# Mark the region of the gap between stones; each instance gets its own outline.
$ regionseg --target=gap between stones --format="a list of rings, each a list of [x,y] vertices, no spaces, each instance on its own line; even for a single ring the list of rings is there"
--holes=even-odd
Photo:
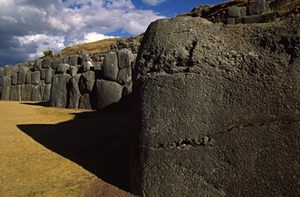
[[[160,143],[156,146],[151,146],[141,145],[152,150],[175,149],[173,148],[182,149],[187,149],[191,147],[202,146],[213,146],[213,140],[212,138],[208,136],[198,138],[194,139],[182,139],[168,143]],[[232,125],[226,129],[222,131],[217,133],[213,133],[213,135],[216,134],[221,134],[225,132],[230,132],[234,129],[236,129],[240,130],[249,127],[265,127],[274,126],[285,125],[293,123],[297,123],[300,124],[300,120],[296,121],[282,120],[276,120],[272,121],[255,123],[245,123],[237,125]]]

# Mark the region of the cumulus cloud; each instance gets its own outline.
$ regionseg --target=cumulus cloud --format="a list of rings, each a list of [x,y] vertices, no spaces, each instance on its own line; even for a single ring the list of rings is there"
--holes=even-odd
[[[7,64],[14,64],[37,58],[42,56],[42,50],[50,49],[56,52],[70,45],[110,38],[107,34],[120,30],[125,33],[133,35],[137,35],[145,31],[150,22],[164,17],[151,10],[142,10],[135,7],[131,0],[45,0],[41,1],[31,0],[1,0],[0,3],[0,66]],[[145,2],[155,4],[163,1],[159,0],[154,1],[144,0]]]
[[[153,6],[155,6],[168,0],[142,0],[143,2],[143,3]]]

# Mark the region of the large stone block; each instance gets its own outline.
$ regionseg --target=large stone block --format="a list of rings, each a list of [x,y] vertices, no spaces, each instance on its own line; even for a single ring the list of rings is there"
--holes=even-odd
[[[283,37],[293,40],[295,30],[299,30],[299,20],[285,24],[274,23],[272,28],[268,26],[253,26],[246,29],[242,26],[223,26],[221,34],[219,27],[200,18],[179,17],[169,20],[160,20],[151,24],[145,34],[137,60],[133,94],[134,134],[131,162],[131,178],[132,190],[139,196],[275,196],[300,196],[300,143],[300,109],[300,70],[299,65],[289,63],[291,57],[281,50],[273,52],[276,41]],[[260,45],[261,37],[257,36],[257,31],[267,38],[272,32],[274,36],[270,41],[270,51]],[[186,32],[180,28],[190,29],[196,26],[197,30]],[[293,27],[285,32],[286,26]],[[238,37],[233,31],[241,33]],[[224,59],[220,59],[221,54],[225,55]],[[238,43],[231,42],[238,38]],[[227,61],[234,57],[234,62]],[[211,35],[218,35],[212,39]],[[275,37],[274,29],[277,33]]]
[[[41,73],[40,71],[33,71],[35,72],[31,72],[31,83],[35,85],[39,84],[40,83],[40,79]]]
[[[67,103],[68,99],[67,98],[68,94],[67,85],[71,77],[70,75],[66,74],[56,74],[53,78],[51,86],[51,95],[50,102],[51,106],[56,107],[60,107],[64,108],[67,107]]]
[[[241,8],[237,7],[229,7],[227,10],[227,17],[230,18],[240,18],[241,16]]]
[[[134,58],[132,53],[130,49],[124,48],[126,49],[122,49],[117,52],[118,58],[118,65],[119,69],[122,69],[127,67],[131,67],[131,63],[133,62]]]
[[[42,63],[43,59],[36,59],[34,64],[33,67],[34,71],[41,71],[42,65]]]
[[[122,94],[123,86],[122,86],[115,82],[103,80],[97,80],[96,84],[97,92],[97,109],[101,109],[107,107],[108,107],[113,104],[117,103],[121,100],[122,96]]]
[[[81,94],[89,93],[92,92],[93,88],[95,84],[95,75],[94,71],[87,71],[89,72],[82,73],[82,74],[79,81],[79,87]]]
[[[92,109],[90,100],[91,98],[90,99],[90,94],[88,93],[81,95],[79,100],[79,104],[78,108],[81,109]]]
[[[45,78],[45,83],[47,84],[51,84],[52,80],[52,77],[54,72],[52,68],[48,68],[46,71]]]
[[[24,101],[30,101],[31,99],[32,91],[34,87],[34,85],[30,84],[25,84],[21,85],[21,100]]]
[[[52,64],[52,59],[50,58],[44,58],[42,61],[42,68],[50,68]]]
[[[69,84],[69,102],[68,108],[72,108],[77,109],[79,106],[79,100],[81,96],[81,94],[79,88],[79,80],[81,76],[81,74],[77,74],[70,79]]]
[[[129,85],[131,83],[132,79],[132,68],[130,67],[126,67],[128,68],[124,68],[120,69],[116,80],[119,84],[124,85]]]
[[[4,67],[0,67],[0,78],[3,78],[4,76]]]
[[[1,100],[9,100],[11,87],[11,78],[7,76],[4,76],[3,79],[3,85],[2,89]]]
[[[51,84],[45,84],[44,87],[43,100],[41,101],[45,102],[49,102],[51,97]]]
[[[11,87],[11,88],[9,100],[16,101],[21,101],[21,85],[14,85],[12,86]]]
[[[11,77],[11,85],[17,85],[18,81],[18,73],[13,73]]]
[[[38,84],[33,86],[31,97],[31,99],[29,100],[34,101],[43,101],[44,92],[45,90],[45,86],[44,82],[42,82]]]
[[[20,84],[18,85],[25,84],[26,80],[26,75],[29,70],[29,68],[27,67],[21,67],[18,73],[18,82],[16,83]]]
[[[255,15],[264,13],[268,11],[267,1],[265,0],[260,0],[256,1],[257,2],[251,4],[248,6],[248,10],[250,15]]]
[[[107,54],[106,55],[103,64],[103,78],[107,80],[114,81],[116,81],[119,70],[118,67],[118,58],[116,53],[115,52],[111,52]]]
[[[32,72],[31,71],[27,71],[26,74],[25,83],[27,84],[31,84],[31,78]]]
[[[14,71],[14,70],[13,66],[6,65],[5,67],[4,65],[4,75],[7,76],[11,77],[13,75]]]
[[[74,66],[81,65],[82,61],[81,57],[78,55],[71,55],[69,58],[69,62],[70,66]]]
[[[70,67],[70,65],[65,63],[60,63],[57,68],[56,70],[56,74],[66,74]]]

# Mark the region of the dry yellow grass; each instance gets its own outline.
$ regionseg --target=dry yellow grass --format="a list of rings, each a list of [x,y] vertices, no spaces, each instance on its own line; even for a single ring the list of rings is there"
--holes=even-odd
[[[93,174],[82,167],[70,159],[62,156],[52,150],[45,147],[42,141],[34,140],[38,133],[42,133],[47,131],[55,133],[55,129],[60,132],[70,130],[74,118],[82,113],[91,113],[87,111],[68,109],[51,108],[36,105],[32,103],[24,104],[17,102],[12,102],[0,101],[0,197],[35,196],[51,197],[82,196],[131,196],[131,194],[125,192],[99,179]],[[64,125],[64,122],[71,122],[65,128],[57,125]],[[85,128],[86,129],[85,125],[80,126],[75,124],[78,130]],[[97,121],[97,117],[94,117],[93,121]],[[67,147],[71,146],[66,141]],[[32,125],[27,127],[25,125]],[[53,132],[51,129],[53,125]],[[70,148],[74,149],[74,146]]]

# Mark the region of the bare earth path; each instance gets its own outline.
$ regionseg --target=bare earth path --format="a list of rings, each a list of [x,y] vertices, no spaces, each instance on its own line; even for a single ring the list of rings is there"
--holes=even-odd
[[[0,101],[0,197],[31,196],[55,197],[76,196],[134,196],[124,190],[129,190],[128,177],[128,168],[130,124],[130,119],[127,114],[106,112],[100,112],[77,110],[53,108],[41,106],[37,103],[29,103],[11,102]]]

